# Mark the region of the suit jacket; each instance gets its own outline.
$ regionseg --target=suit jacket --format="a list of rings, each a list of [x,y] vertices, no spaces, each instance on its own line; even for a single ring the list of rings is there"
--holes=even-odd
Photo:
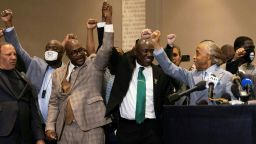
[[[130,51],[122,56],[117,60],[119,63],[115,71],[115,78],[107,107],[106,116],[109,116],[110,114],[114,114],[116,118],[119,111],[119,107],[123,100],[128,90],[135,66],[136,66],[136,58],[132,51]],[[163,73],[163,71],[157,66],[152,64],[153,80],[154,84],[153,85],[154,95],[153,93],[154,107],[156,117],[159,121],[161,117],[161,112],[163,104],[168,104],[168,101],[166,97],[169,92],[169,91],[172,87],[171,81],[169,77]]]
[[[27,71],[26,74],[27,77],[30,82],[35,89],[37,94],[38,94],[41,88],[48,65],[44,60],[38,57],[34,57],[32,58],[22,47],[20,43],[16,32],[14,28],[12,30],[8,32],[6,31],[4,31],[4,35],[6,42],[8,42],[12,44],[16,50],[17,53],[24,63]]]
[[[192,71],[188,71],[185,69],[177,66],[170,61],[167,57],[163,50],[159,50],[161,51],[154,52],[155,56],[155,57],[165,73],[189,86],[190,88],[194,87],[197,83],[203,80],[203,75],[205,71],[198,71],[196,70]],[[232,81],[232,74],[220,68],[219,66],[215,65],[216,66],[212,67],[211,73],[214,74],[219,79],[217,84],[214,89],[214,97],[212,98],[219,98],[226,94],[230,95],[231,99],[236,99],[231,91]],[[208,89],[205,89],[205,90],[194,92],[190,94],[190,103],[191,105],[195,105],[199,104],[204,101],[210,103],[208,104],[213,104],[208,101]]]
[[[105,107],[101,93],[103,77],[104,70],[107,65],[108,60],[113,46],[113,33],[104,33],[104,42],[103,47],[98,51],[97,56],[91,59],[87,58],[84,64],[72,73],[70,83],[71,83],[71,87],[69,92],[65,93],[62,92],[62,86],[61,84],[63,80],[67,71],[68,66],[61,67],[56,70],[53,75],[53,87],[51,97],[49,102],[49,106],[48,117],[46,125],[46,130],[55,130],[60,140],[62,133],[64,125],[67,101],[70,100],[71,105],[74,115],[74,117],[81,130],[86,131],[94,128],[99,127],[111,122],[111,120],[104,117],[105,111]]]
[[[16,71],[19,77],[20,77],[24,84],[24,88],[23,88],[21,93],[17,94],[14,89],[10,82],[4,73],[0,70],[0,124],[1,122],[0,131],[0,137],[8,136],[14,128],[16,120],[20,120],[18,122],[20,126],[21,132],[24,139],[32,142],[32,138],[34,138],[34,140],[43,139],[44,139],[44,133],[42,130],[41,124],[41,120],[39,115],[39,111],[36,106],[36,102],[35,98],[32,93],[30,85],[24,77],[17,71]]]

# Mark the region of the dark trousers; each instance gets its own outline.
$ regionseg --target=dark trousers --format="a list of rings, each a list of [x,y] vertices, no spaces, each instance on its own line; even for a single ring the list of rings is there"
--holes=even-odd
[[[116,135],[115,134],[115,130],[116,130],[114,126],[111,124],[108,125],[104,127],[105,137],[105,144],[118,144]]]
[[[160,129],[159,129],[157,121],[154,119],[145,119],[145,121],[143,123],[139,124],[137,124],[135,120],[128,120],[121,118],[120,118],[118,127],[117,132],[118,143],[121,144],[161,144],[162,142],[161,140]]]

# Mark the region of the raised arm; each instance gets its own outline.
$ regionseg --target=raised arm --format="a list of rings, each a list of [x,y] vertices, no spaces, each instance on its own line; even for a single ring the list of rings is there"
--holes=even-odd
[[[6,27],[6,29],[4,31],[4,37],[6,41],[7,42],[11,43],[15,48],[17,53],[22,60],[25,64],[26,69],[28,69],[29,64],[30,64],[32,59],[30,55],[23,49],[20,43],[17,35],[12,22],[13,14],[13,12],[9,9],[8,9],[1,12],[1,19],[4,23]]]
[[[186,78],[188,78],[189,72],[185,69],[177,66],[169,60],[169,59],[165,52],[160,43],[160,32],[158,31],[156,31],[152,33],[152,40],[154,44],[155,49],[154,54],[155,57],[158,62],[165,73],[173,78],[183,82],[184,84],[189,85],[188,81],[190,81]],[[174,35],[168,35],[167,37],[167,41],[168,43],[172,41],[176,36]]]
[[[96,67],[101,70],[104,70],[107,65],[109,61],[109,58],[111,54],[114,43],[114,32],[112,22],[112,6],[108,4],[105,5],[105,10],[108,11],[109,15],[106,15],[106,24],[104,30],[103,46],[99,50],[96,57],[95,62]]]
[[[94,19],[90,19],[92,18],[88,19],[87,24],[87,36],[86,47],[88,55],[89,56],[94,53],[96,53],[95,43],[94,40],[93,31],[96,27],[97,25],[97,21]]]

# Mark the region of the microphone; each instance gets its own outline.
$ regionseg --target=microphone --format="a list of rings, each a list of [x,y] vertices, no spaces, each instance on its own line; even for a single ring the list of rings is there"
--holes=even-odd
[[[248,99],[246,101],[250,98],[249,97],[250,97],[254,96],[252,88],[253,87],[253,83],[251,79],[247,78],[243,78],[245,79],[242,79],[241,83],[243,90],[245,90],[247,92],[248,96]]]
[[[248,94],[250,92],[250,88],[254,85],[253,84],[252,80],[248,78],[244,78],[243,80],[242,78],[241,84],[243,89],[247,91]]]
[[[240,77],[236,76],[235,75],[232,79],[232,80],[235,85],[232,85],[231,88],[232,93],[238,98],[241,98],[242,101],[247,99],[248,97],[248,93],[242,89],[242,87],[240,83]]]
[[[207,84],[208,82],[207,86],[208,84],[208,96],[209,98],[213,98],[213,94],[214,88],[217,84],[219,80],[216,76],[217,75],[211,74],[209,78],[208,79]]]
[[[191,93],[195,91],[200,91],[206,89],[206,81],[201,81],[199,82],[193,87],[178,94],[176,93],[169,95],[168,98],[171,103],[175,101],[176,101],[183,96]]]

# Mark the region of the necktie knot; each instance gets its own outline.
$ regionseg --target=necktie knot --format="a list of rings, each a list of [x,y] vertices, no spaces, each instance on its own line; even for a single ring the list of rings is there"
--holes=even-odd
[[[139,71],[142,71],[146,68],[143,67],[139,67]]]

